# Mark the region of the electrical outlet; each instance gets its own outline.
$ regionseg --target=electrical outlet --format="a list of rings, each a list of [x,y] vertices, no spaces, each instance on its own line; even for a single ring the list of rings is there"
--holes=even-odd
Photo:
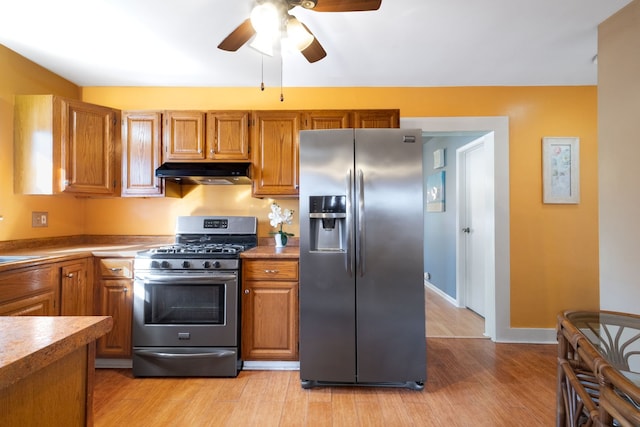
[[[32,227],[47,227],[48,225],[48,212],[32,212]]]

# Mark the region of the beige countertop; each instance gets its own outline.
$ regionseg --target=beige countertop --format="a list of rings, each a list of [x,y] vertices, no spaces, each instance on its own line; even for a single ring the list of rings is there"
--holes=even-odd
[[[15,383],[29,375],[104,335],[113,328],[113,318],[106,316],[0,316],[0,362],[0,389]]]
[[[0,263],[0,272],[6,270],[14,269],[20,267],[35,266],[44,263],[63,261],[91,256],[102,257],[117,257],[134,258],[137,252],[145,250],[155,246],[160,246],[163,244],[137,244],[97,244],[66,246],[58,247],[24,249],[17,251],[9,251],[0,253],[0,259],[4,256],[28,256],[29,258],[22,260],[13,260],[9,262]]]
[[[299,246],[286,246],[283,248],[277,248],[272,245],[259,245],[259,246],[243,252],[239,256],[244,259],[277,258],[299,259]]]

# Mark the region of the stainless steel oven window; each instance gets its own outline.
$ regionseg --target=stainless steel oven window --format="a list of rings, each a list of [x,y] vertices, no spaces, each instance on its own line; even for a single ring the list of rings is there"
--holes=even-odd
[[[184,284],[153,284],[149,286],[149,296],[145,302],[145,324],[201,324],[224,325],[226,317],[225,295],[227,291],[225,284],[196,284],[192,285]]]

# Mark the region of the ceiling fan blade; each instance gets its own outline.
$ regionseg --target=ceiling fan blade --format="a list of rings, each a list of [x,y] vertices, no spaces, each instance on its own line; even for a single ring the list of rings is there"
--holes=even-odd
[[[255,34],[255,30],[252,25],[250,19],[247,19],[241,24],[226,37],[218,46],[218,48],[223,50],[230,51],[236,51],[243,45]]]
[[[302,55],[311,63],[316,62],[324,58],[327,54],[323,47],[314,35],[314,39],[308,47],[301,51]],[[313,34],[305,24],[301,23],[304,28],[311,34]]]
[[[383,0],[318,0],[316,6],[310,10],[321,12],[343,12],[366,11],[378,10]]]

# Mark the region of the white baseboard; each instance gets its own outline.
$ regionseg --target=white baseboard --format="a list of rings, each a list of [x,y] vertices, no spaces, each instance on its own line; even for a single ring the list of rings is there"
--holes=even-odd
[[[243,370],[299,370],[299,361],[292,362],[284,361],[244,361]]]
[[[432,291],[440,296],[448,302],[454,306],[460,308],[456,299],[447,294],[439,288],[433,284],[426,280],[424,280],[424,286],[428,288]]]
[[[557,344],[557,334],[555,328],[508,328],[498,334],[498,339],[494,340],[495,342],[506,343],[519,343],[542,344]],[[424,279],[424,285],[432,291],[454,306],[460,308],[456,300],[428,281]]]

